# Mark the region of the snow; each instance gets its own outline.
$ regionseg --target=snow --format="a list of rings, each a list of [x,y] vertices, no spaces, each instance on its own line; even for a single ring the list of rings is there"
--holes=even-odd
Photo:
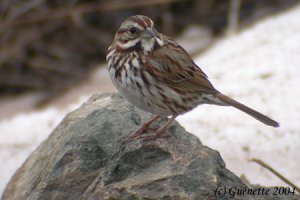
[[[281,128],[274,128],[264,125],[232,107],[222,107],[207,105],[202,105],[182,116],[178,117],[178,121],[189,131],[197,135],[204,144],[219,151],[229,169],[238,175],[244,174],[251,183],[270,186],[277,185],[285,185],[283,182],[266,170],[254,163],[248,160],[252,158],[258,158],[263,160],[281,173],[297,185],[300,185],[300,175],[298,168],[300,161],[299,151],[300,147],[300,91],[299,86],[300,78],[300,6],[288,12],[268,18],[258,23],[238,34],[224,38],[216,43],[210,50],[194,60],[205,72],[218,90],[231,97],[281,122]],[[79,101],[63,109],[53,106],[42,110],[19,114],[11,118],[0,121],[0,196],[13,173],[24,161],[28,156],[52,131],[68,112],[72,111],[89,97],[83,96]]]
[[[226,38],[220,41],[212,48],[195,61],[210,78],[216,88],[225,94],[263,113],[276,119],[281,123],[281,127],[276,129],[262,124],[243,113],[231,107],[201,106],[182,116],[178,117],[178,121],[189,131],[198,136],[204,144],[219,151],[226,163],[228,168],[238,175],[244,174],[251,183],[266,185],[285,185],[279,179],[255,163],[248,162],[252,158],[258,158],[266,162],[296,184],[300,186],[300,174],[298,169],[300,162],[299,150],[300,146],[300,105],[299,101],[300,95],[300,23],[298,19],[300,14],[299,7],[287,13],[267,19],[237,35]]]

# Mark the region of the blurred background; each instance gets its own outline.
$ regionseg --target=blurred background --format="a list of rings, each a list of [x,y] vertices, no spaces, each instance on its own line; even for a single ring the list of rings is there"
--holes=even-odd
[[[12,0],[2,0],[0,6],[0,86],[0,100],[17,98],[21,95],[31,92],[39,92],[38,98],[31,102],[33,107],[38,107],[43,105],[70,89],[85,81],[95,69],[99,67],[99,63],[104,63],[106,51],[113,39],[115,32],[123,20],[132,15],[141,13],[150,17],[155,21],[158,30],[172,37],[177,37],[188,30],[192,31],[197,39],[192,39],[193,45],[184,45],[193,56],[210,46],[215,38],[222,36],[227,31],[235,31],[255,22],[268,15],[276,13],[296,4],[299,0],[217,0],[138,0],[114,0],[110,1],[100,0],[83,1],[79,0],[28,0],[24,1]],[[191,39],[189,36],[181,39],[185,40]],[[6,111],[5,116],[11,113]]]
[[[0,170],[0,194],[13,173],[30,153],[51,131],[67,113],[77,107],[93,93],[115,91],[105,69],[105,59],[106,51],[113,39],[115,32],[123,20],[132,15],[141,14],[151,17],[156,24],[157,30],[176,39],[196,59],[213,47],[218,46],[219,42],[238,35],[263,20],[274,17],[299,7],[299,0],[150,0],[113,0],[109,1],[101,0],[64,0],[0,0],[0,7],[0,157],[1,163],[5,163]],[[189,118],[183,118],[183,125],[191,127]],[[263,79],[267,79],[271,74],[262,72]],[[224,75],[218,74],[211,77],[213,79]],[[203,122],[201,126],[207,125]]]

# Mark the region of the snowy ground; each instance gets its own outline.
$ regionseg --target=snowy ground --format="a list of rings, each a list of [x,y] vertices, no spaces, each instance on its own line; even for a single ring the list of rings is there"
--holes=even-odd
[[[268,115],[273,117],[281,123],[281,127],[276,129],[264,125],[233,108],[212,106],[200,106],[191,112],[179,117],[178,121],[189,131],[197,135],[204,144],[219,151],[226,163],[228,168],[238,175],[244,174],[250,182],[265,185],[285,185],[280,180],[256,164],[247,160],[254,157],[265,161],[299,186],[300,182],[300,175],[299,171],[300,159],[299,153],[300,145],[300,105],[299,101],[300,95],[300,6],[284,14],[267,19],[235,36],[222,39],[212,48],[195,61],[203,69],[217,88],[224,93]],[[43,141],[68,112],[79,106],[79,105],[89,97],[85,95],[75,103],[63,109],[56,107],[47,108],[43,110],[19,114],[12,118],[0,121],[0,197],[6,184],[15,171],[38,144]]]

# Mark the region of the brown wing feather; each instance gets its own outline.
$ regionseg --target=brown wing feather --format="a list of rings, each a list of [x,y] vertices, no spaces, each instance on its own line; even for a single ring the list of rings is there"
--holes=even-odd
[[[217,91],[210,82],[208,78],[204,72],[194,63],[192,59],[184,49],[173,41],[171,43],[167,44],[153,52],[153,53],[149,55],[151,57],[147,60],[147,64],[155,67],[156,71],[156,76],[164,78],[160,79],[160,80],[175,88],[186,91],[198,93],[199,92],[216,93]]]

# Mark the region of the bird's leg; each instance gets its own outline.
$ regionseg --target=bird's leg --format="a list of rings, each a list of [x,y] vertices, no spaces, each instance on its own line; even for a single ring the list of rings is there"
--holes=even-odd
[[[155,131],[155,135],[147,136],[143,137],[143,140],[146,141],[154,140],[155,139],[162,136],[163,133],[164,135],[165,130],[175,119],[178,115],[179,114],[173,114],[171,118],[169,119],[168,120],[168,121],[157,130]]]
[[[140,137],[148,128],[149,130],[149,126],[156,120],[161,116],[157,115],[155,116],[154,116],[147,121],[143,123],[143,125],[136,131],[132,134],[125,138],[120,142],[125,143],[128,141],[132,139],[136,139]]]

